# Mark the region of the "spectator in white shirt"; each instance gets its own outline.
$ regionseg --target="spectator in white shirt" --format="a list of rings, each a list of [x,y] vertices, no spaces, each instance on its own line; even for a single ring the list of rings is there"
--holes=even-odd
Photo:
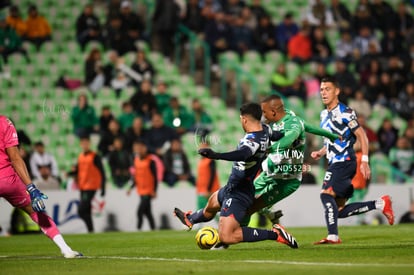
[[[34,144],[34,151],[30,159],[30,165],[32,173],[34,178],[40,178],[41,174],[39,168],[42,166],[49,166],[51,171],[51,175],[56,178],[58,179],[59,177],[59,173],[58,166],[56,160],[54,156],[46,152],[45,153],[45,148],[44,144],[40,141]]]

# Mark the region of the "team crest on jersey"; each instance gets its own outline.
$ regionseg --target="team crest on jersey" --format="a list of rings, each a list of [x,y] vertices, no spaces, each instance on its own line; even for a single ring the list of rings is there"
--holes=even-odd
[[[348,126],[352,129],[353,129],[358,126],[358,122],[355,120],[351,120],[348,124]]]

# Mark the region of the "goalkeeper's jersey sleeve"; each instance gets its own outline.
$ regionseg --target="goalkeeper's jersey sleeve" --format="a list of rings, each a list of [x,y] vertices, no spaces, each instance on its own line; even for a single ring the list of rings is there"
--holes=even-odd
[[[296,178],[301,179],[305,145],[305,123],[301,118],[288,112],[282,120],[272,124],[272,129],[275,131],[281,131],[284,135],[280,140],[273,142],[270,148],[270,153],[262,164],[262,169],[268,175],[276,178],[291,179]]]

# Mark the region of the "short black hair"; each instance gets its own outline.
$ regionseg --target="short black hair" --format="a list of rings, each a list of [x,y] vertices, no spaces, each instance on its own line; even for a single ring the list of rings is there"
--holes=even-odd
[[[339,84],[335,77],[331,76],[325,76],[321,79],[321,83],[328,82],[332,83],[334,86],[339,88]]]
[[[37,141],[34,145],[36,147],[40,147],[38,146],[44,147],[44,143],[41,141]]]
[[[261,120],[262,114],[261,106],[259,104],[255,103],[244,103],[240,108],[240,114],[243,115],[249,115],[253,118],[259,121]]]

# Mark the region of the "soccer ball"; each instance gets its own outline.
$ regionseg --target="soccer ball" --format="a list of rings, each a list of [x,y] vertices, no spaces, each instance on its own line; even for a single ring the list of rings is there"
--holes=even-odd
[[[197,245],[202,249],[209,249],[219,242],[219,235],[217,229],[214,228],[209,226],[207,226],[198,230],[198,231],[195,237]]]

